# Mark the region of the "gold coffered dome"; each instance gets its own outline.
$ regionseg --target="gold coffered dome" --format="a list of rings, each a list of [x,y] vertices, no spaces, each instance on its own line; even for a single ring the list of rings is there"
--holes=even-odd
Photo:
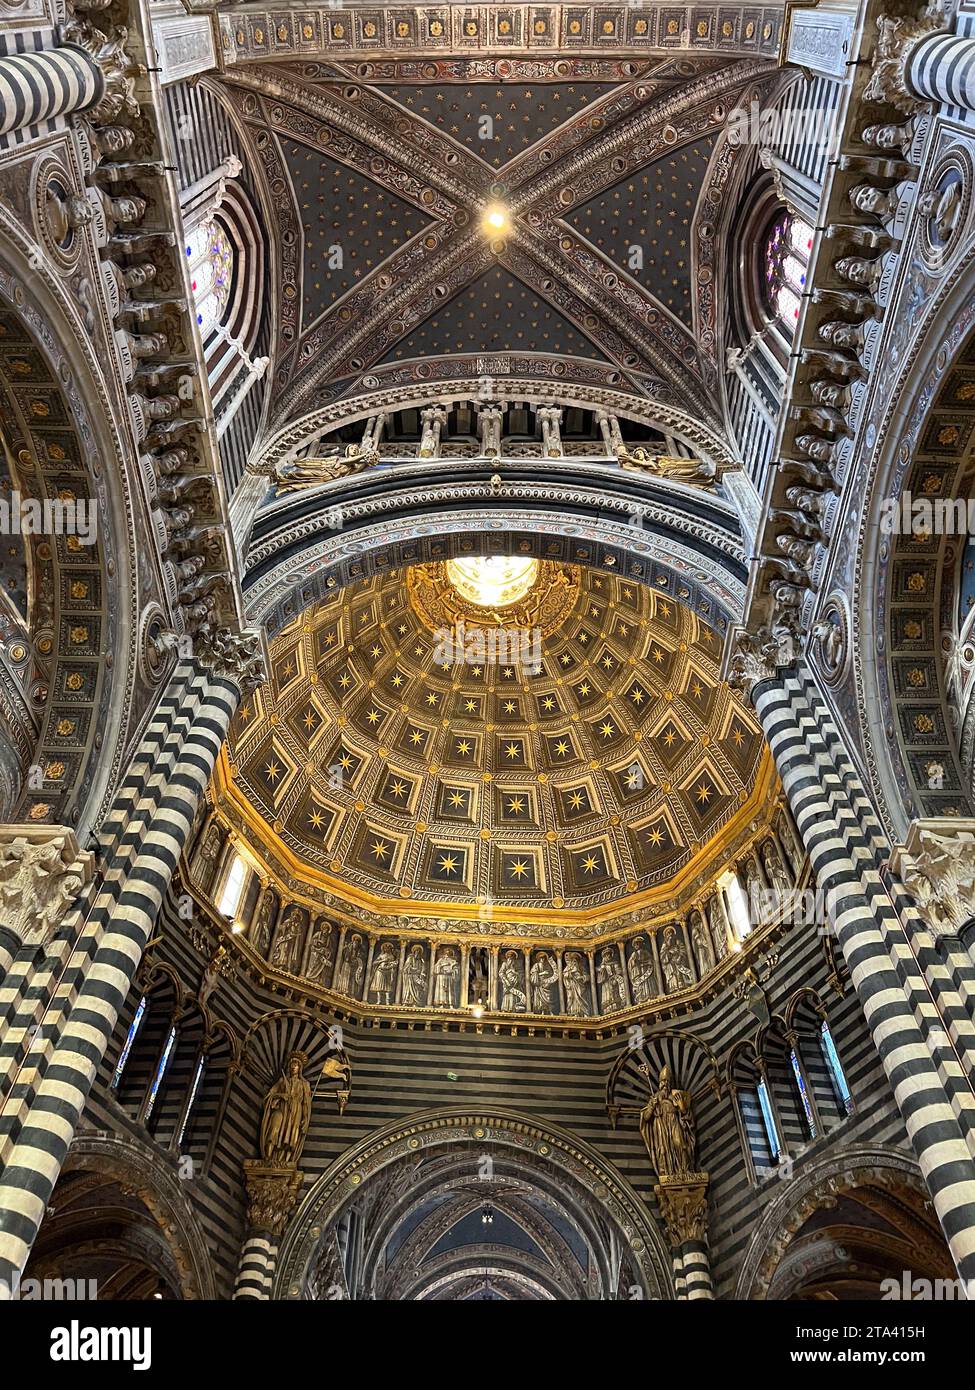
[[[258,859],[286,871],[295,891],[408,924],[430,917],[475,921],[478,930],[533,925],[539,935],[593,930],[627,908],[675,908],[675,896],[720,868],[767,800],[772,776],[760,730],[741,700],[718,679],[720,639],[700,618],[668,596],[600,572],[501,556],[501,563],[424,565],[370,579],[305,612],[273,641],[271,680],[244,704],[234,721],[218,777],[217,799],[244,830]]]

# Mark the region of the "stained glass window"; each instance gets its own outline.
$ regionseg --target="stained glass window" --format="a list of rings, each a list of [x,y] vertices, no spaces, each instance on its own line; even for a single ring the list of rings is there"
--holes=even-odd
[[[757,1088],[758,1098],[770,1153],[773,1160],[777,1160],[781,1152],[781,1146],[766,1082],[764,1077],[759,1080]]]
[[[222,319],[229,300],[233,278],[234,256],[233,248],[226,232],[218,221],[212,218],[200,224],[188,237],[184,249],[187,259],[200,332],[205,342]]]
[[[811,1104],[796,1049],[792,1048],[790,1052],[790,1060],[796,1085],[799,1095],[810,1137],[815,1139],[817,1135],[816,1126]]]
[[[131,1024],[112,1079],[111,1088],[117,1089],[136,1037],[143,1021],[147,1006],[147,997],[142,996]]]
[[[198,1061],[185,1110],[179,1132],[176,1139],[176,1151],[180,1151],[185,1133],[190,1119],[198,1090],[203,1077],[206,1063],[206,1057],[201,1055]]]
[[[170,1030],[164,1047],[160,1057],[148,1096],[143,1117],[143,1123],[147,1123],[152,1113],[158,1094],[161,1085],[166,1073],[176,1038],[176,1029],[174,1025]]]
[[[764,288],[766,305],[790,335],[794,332],[799,313],[801,297],[805,289],[807,269],[812,245],[813,230],[805,221],[789,212],[783,212],[773,224],[766,241],[764,269]]]
[[[847,1114],[852,1114],[854,1109],[852,1097],[827,1022],[823,1019],[820,1032],[820,1039],[823,1055],[827,1065],[837,1097]]]

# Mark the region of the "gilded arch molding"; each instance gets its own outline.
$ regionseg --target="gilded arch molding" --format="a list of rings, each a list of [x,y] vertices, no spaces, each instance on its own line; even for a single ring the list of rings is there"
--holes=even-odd
[[[365,1182],[398,1160],[429,1155],[443,1145],[499,1146],[533,1160],[591,1194],[605,1218],[615,1224],[642,1277],[648,1298],[673,1299],[670,1256],[644,1202],[618,1171],[589,1144],[556,1125],[541,1126],[517,1111],[497,1110],[473,1113],[461,1107],[420,1113],[408,1121],[395,1123],[366,1138],[336,1161],[315,1184],[294,1215],[281,1245],[271,1298],[300,1298],[323,1231],[332,1223]]]

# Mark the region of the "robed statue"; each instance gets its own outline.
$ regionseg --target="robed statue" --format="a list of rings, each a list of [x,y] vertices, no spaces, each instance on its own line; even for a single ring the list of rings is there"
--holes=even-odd
[[[658,477],[711,487],[715,480],[714,471],[699,458],[685,458],[654,454],[642,447],[630,449],[622,446],[617,449],[617,458],[622,469],[641,472]]]
[[[362,452],[359,445],[346,446],[343,456],[335,455],[287,460],[276,464],[273,479],[277,494],[283,494],[355,474],[379,462],[380,456],[377,450]]]
[[[659,1073],[658,1089],[650,1094],[640,1114],[639,1127],[653,1165],[659,1177],[681,1178],[694,1174],[696,1161],[696,1137],[689,1093],[672,1086],[670,1068],[665,1064]],[[649,1069],[640,1068],[648,1073]]]
[[[270,1089],[265,1100],[260,1134],[261,1154],[264,1163],[274,1167],[293,1167],[299,1159],[310,1122],[311,1108],[311,1087],[302,1073],[309,1060],[304,1052],[294,1051],[288,1056],[284,1071]]]

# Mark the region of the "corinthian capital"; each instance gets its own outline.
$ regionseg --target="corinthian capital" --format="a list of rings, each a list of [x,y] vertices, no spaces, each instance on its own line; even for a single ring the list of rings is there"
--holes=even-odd
[[[780,669],[794,664],[798,657],[798,641],[795,621],[784,618],[761,627],[754,633],[741,630],[736,632],[727,662],[726,678],[733,688],[739,689],[749,696],[756,685],[763,681],[775,679]]]
[[[93,854],[89,851],[81,852],[73,831],[66,827],[6,825],[0,827],[0,924],[15,934],[27,946],[46,946],[66,910],[91,879],[93,871]]]
[[[96,124],[103,124],[118,120],[123,113],[133,118],[138,116],[140,108],[135,95],[135,79],[146,70],[134,62],[126,51],[127,31],[123,26],[113,26],[108,35],[87,20],[72,16],[59,28],[62,42],[79,47],[92,58],[102,72],[105,84],[104,93],[96,105],[85,113],[87,118]]]
[[[873,57],[873,73],[863,93],[864,100],[887,103],[909,115],[925,103],[910,89],[907,78],[908,65],[913,51],[919,42],[930,34],[945,30],[947,26],[945,11],[937,0],[917,17],[891,16],[881,15],[877,21],[877,42]]]
[[[918,912],[934,935],[956,935],[975,915],[975,821],[956,818],[929,818],[912,821],[904,844],[896,847],[891,857],[892,867],[916,902]]]
[[[205,629],[194,638],[194,653],[204,665],[209,667],[216,676],[234,681],[245,695],[267,679],[267,655],[266,640],[262,631],[254,629],[237,632],[227,628],[213,630]]]

